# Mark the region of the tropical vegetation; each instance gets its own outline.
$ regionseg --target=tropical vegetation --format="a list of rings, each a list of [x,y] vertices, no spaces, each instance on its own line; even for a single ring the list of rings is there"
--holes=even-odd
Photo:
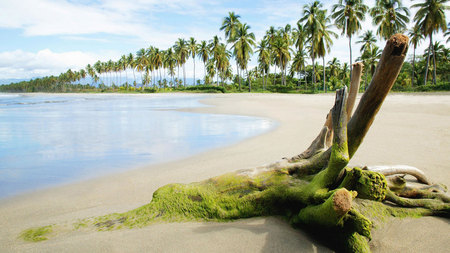
[[[375,70],[381,51],[376,42],[385,40],[395,33],[406,33],[410,36],[411,56],[405,64],[393,89],[405,91],[411,90],[450,90],[450,82],[449,49],[447,45],[450,38],[449,24],[445,14],[449,7],[446,0],[427,0],[415,1],[410,10],[404,6],[400,0],[376,0],[373,7],[366,6],[363,0],[338,0],[331,6],[331,16],[321,2],[316,0],[304,5],[301,10],[301,16],[294,25],[288,24],[283,27],[270,26],[262,38],[258,40],[250,25],[241,21],[242,17],[234,12],[230,12],[223,19],[220,29],[224,36],[222,40],[217,34],[210,40],[197,41],[194,37],[187,39],[180,38],[170,47],[164,50],[153,46],[123,55],[118,60],[96,61],[79,70],[70,69],[56,76],[49,76],[6,85],[0,85],[0,91],[16,92],[154,92],[175,91],[228,92],[303,92],[307,93],[324,92],[337,89],[348,83],[351,77],[351,68],[354,58],[364,64],[364,78],[361,90],[366,88]],[[341,62],[332,55],[327,63],[325,59],[338,34],[333,31],[340,31],[340,35],[349,39],[349,63]],[[428,49],[421,55],[416,55],[416,48],[423,43],[425,39],[429,39]],[[362,23],[367,18],[371,18],[376,30],[363,30]],[[357,58],[353,56],[352,41],[356,37],[356,43],[361,45]],[[189,61],[193,63],[192,74],[193,78],[186,78],[186,65]],[[442,33],[444,40],[435,42],[436,33]],[[196,62],[201,64],[203,76],[199,75]],[[410,16],[411,10],[416,10],[414,17]],[[317,63],[318,58],[322,60],[322,64]]]

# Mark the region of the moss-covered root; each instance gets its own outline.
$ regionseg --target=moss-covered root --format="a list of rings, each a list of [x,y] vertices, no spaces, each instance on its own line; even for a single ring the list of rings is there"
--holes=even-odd
[[[384,200],[386,195],[387,189],[387,183],[386,179],[382,174],[375,172],[364,170],[357,167],[352,168],[345,168],[344,175],[339,187],[345,187],[346,189],[353,190],[358,192],[358,198],[380,201]]]
[[[422,207],[433,211],[437,213],[438,214],[443,214],[449,217],[450,213],[450,203],[446,203],[441,200],[437,199],[413,199],[405,198],[397,196],[394,192],[393,192],[389,190],[387,191],[386,200],[387,200],[400,206],[405,207]]]
[[[370,253],[371,251],[366,237],[363,236],[356,232],[352,232],[345,235],[346,238],[343,240],[345,244],[343,250],[344,252],[355,253]]]
[[[345,215],[351,210],[353,197],[356,197],[356,193],[348,191],[344,188],[341,188],[333,193],[324,203],[317,205],[312,206],[308,206],[302,209],[299,213],[297,218],[292,220],[295,223],[300,223],[308,225],[313,225],[315,224],[326,227],[334,227],[338,225],[342,220]]]

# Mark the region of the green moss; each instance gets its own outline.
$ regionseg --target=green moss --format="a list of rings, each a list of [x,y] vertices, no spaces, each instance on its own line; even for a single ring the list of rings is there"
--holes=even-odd
[[[339,187],[344,187],[350,190],[358,191],[358,198],[380,201],[384,200],[386,196],[387,188],[387,183],[385,177],[379,173],[361,169],[357,167],[352,168],[346,168],[345,173],[345,177]]]
[[[36,242],[43,241],[48,239],[46,236],[52,232],[52,225],[48,225],[48,226],[39,227],[35,228],[31,228],[24,231],[20,234],[20,238],[21,238],[26,241],[32,242]]]

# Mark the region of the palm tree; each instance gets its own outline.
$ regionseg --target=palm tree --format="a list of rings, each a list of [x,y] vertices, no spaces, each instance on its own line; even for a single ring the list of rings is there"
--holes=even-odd
[[[195,85],[195,58],[198,50],[197,41],[192,37],[191,37],[188,44],[189,52],[189,53],[192,57],[194,65],[194,72],[193,77],[194,75],[193,85]]]
[[[227,50],[226,49],[226,45],[222,43],[220,43],[217,49],[217,58],[213,59],[215,60],[216,68],[218,71],[218,77],[220,76],[222,80],[222,86],[224,86],[224,80],[226,77],[226,72],[228,68],[229,70],[230,65],[229,60],[231,56],[231,53]]]
[[[173,85],[174,81],[175,70],[176,60],[175,55],[172,48],[170,48],[166,50],[166,55],[165,59],[167,68],[168,68],[168,72],[171,77],[171,82]]]
[[[437,32],[441,29],[444,33],[447,29],[446,22],[446,17],[444,11],[449,9],[449,6],[445,5],[447,2],[447,0],[425,0],[424,2],[412,5],[412,8],[419,8],[415,15],[414,20],[419,27],[422,33],[426,37],[427,35],[430,39],[429,49],[427,56],[426,72],[425,73],[424,84],[426,84],[428,72],[430,53],[432,49],[433,41],[432,42],[433,33]],[[434,57],[433,59],[433,64],[434,68],[433,77],[433,83],[436,84],[436,62]]]
[[[291,59],[290,54],[289,45],[287,41],[280,36],[277,36],[272,46],[273,50],[273,54],[275,62],[280,68],[281,73],[282,77],[282,84],[285,85],[285,81],[284,74],[287,64],[290,60]]]
[[[162,78],[161,69],[163,66],[163,61],[162,50],[161,52],[158,48],[154,48],[151,61],[153,63],[150,65],[153,65],[156,72],[159,70],[159,83],[161,86],[162,82]]]
[[[146,50],[143,48],[136,52],[136,69],[140,72],[144,71],[145,70],[147,65],[148,65],[148,59],[146,55]],[[142,85],[144,88],[144,75],[145,74],[141,73],[141,79]]]
[[[324,92],[326,92],[325,67],[325,56],[327,52],[329,52],[331,47],[333,43],[331,36],[335,37],[336,38],[339,36],[331,30],[331,25],[327,24],[330,23],[330,18],[326,16],[326,10],[324,10],[320,12],[318,18],[322,25],[320,30],[319,28],[318,33],[319,31],[317,46],[317,55],[323,59],[323,88]]]
[[[377,46],[373,46],[373,47],[366,49],[358,60],[362,60],[365,66],[365,81],[364,90],[368,89],[367,88],[367,80],[368,76],[367,75],[370,70],[371,77],[375,73],[376,67],[378,63],[378,60],[381,56],[381,51]]]
[[[98,77],[95,72],[96,71],[94,67],[92,67],[89,63],[86,67],[86,71],[89,76],[91,77],[95,84],[98,80]]]
[[[409,17],[410,13],[408,9],[402,5],[401,0],[377,0],[375,6],[370,10],[370,14],[373,18],[373,23],[378,26],[377,34],[383,39],[388,40],[393,34],[404,31],[409,21]]]
[[[135,74],[136,62],[134,58],[134,55],[131,53],[129,53],[127,57],[127,66],[133,70],[133,73],[134,81],[133,85],[136,89],[136,78]]]
[[[423,36],[418,25],[415,25],[409,32],[410,40],[410,44],[413,45],[413,52],[412,71],[411,82],[411,86],[414,87],[415,73],[415,56],[416,48],[420,43],[423,38]]]
[[[239,20],[241,15],[237,15],[233,12],[229,12],[227,17],[224,18],[222,24],[220,28],[221,32],[223,29],[225,33],[225,38],[227,42],[227,44],[229,43],[233,43],[235,42],[238,28],[242,25]],[[239,76],[239,71],[238,62],[236,58],[236,69]]]
[[[184,81],[183,83],[185,87],[186,85],[185,65],[186,60],[189,55],[189,51],[187,42],[186,41],[186,40],[179,38],[178,41],[176,41],[174,48],[179,60],[179,65],[182,65],[183,69],[183,75]]]
[[[319,40],[319,32],[322,28],[323,24],[320,22],[319,17],[321,12],[320,8],[322,8],[322,4],[318,1],[314,1],[313,3],[304,5],[303,8],[303,17],[298,22],[305,22],[304,27],[308,36],[308,41],[310,45],[311,55],[313,70],[313,86],[315,87],[316,80],[315,69],[315,59],[317,55],[316,49],[317,47],[317,43]]]
[[[342,30],[342,35],[346,35],[349,39],[350,66],[352,66],[352,56],[351,39],[354,34],[361,30],[361,21],[363,21],[365,17],[368,7],[362,3],[362,0],[339,0],[338,4],[333,5],[332,10],[332,18],[335,19],[335,23],[338,28]],[[350,77],[352,71],[350,67]]]
[[[93,67],[95,70],[97,74],[98,72],[98,77],[101,77],[102,71],[102,65],[101,61],[97,61],[94,65]],[[102,80],[103,85],[104,84],[104,80]]]
[[[267,78],[267,74],[269,70],[270,64],[270,56],[269,45],[267,41],[268,40],[262,39],[258,45],[257,44],[257,48],[256,52],[258,53],[258,61],[260,69],[263,71],[263,89],[265,89]]]
[[[362,53],[367,49],[371,49],[374,46],[377,41],[376,37],[374,36],[372,31],[368,30],[370,31],[366,31],[363,35],[359,36],[359,38],[360,40],[355,43],[360,44],[362,44],[360,50],[361,54]]]
[[[120,62],[120,67],[121,71],[125,71],[126,79],[126,87],[128,91],[128,83],[127,70],[128,66],[127,57],[126,55],[122,55],[119,62]]]
[[[255,37],[254,33],[247,31],[251,28],[245,23],[238,28],[236,36],[236,40],[232,48],[234,48],[237,61],[238,61],[241,70],[246,70],[248,77],[247,65],[253,52],[252,46],[255,46]],[[249,90],[251,93],[251,82],[249,78]],[[239,87],[241,90],[241,79],[239,79]]]
[[[291,71],[290,71],[293,76],[294,73],[298,73],[298,86],[300,86],[300,75],[302,71],[303,70],[305,69],[306,55],[305,51],[303,50],[299,51],[295,54],[291,67]],[[305,89],[306,87],[306,82],[305,84]],[[305,77],[307,76],[305,75],[304,75]]]
[[[204,64],[204,84],[206,84],[206,77],[207,73],[206,64],[209,58],[209,46],[206,41],[203,40],[199,45],[198,50],[199,57],[201,58]]]
[[[241,15],[237,15],[233,12],[229,12],[227,17],[224,18],[222,22],[222,27],[221,25],[220,30],[225,32],[225,38],[227,41],[227,43],[233,43],[235,40],[238,28],[241,25],[239,20]]]

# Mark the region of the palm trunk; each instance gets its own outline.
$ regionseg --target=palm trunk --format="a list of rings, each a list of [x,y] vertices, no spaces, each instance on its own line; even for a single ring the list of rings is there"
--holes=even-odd
[[[239,91],[241,91],[241,79],[239,69],[238,62],[236,58],[237,76],[238,74],[239,86]]]
[[[196,82],[195,78],[196,80],[195,75],[195,57],[193,57],[194,69],[194,79],[193,84],[195,87],[195,80]]]
[[[127,73],[127,69],[125,68],[126,82],[126,88],[128,91],[128,80]]]
[[[274,66],[274,74],[273,81],[273,85],[276,85],[276,63]]]
[[[326,88],[325,73],[325,59],[323,55],[323,85],[324,91],[326,94],[327,90]]]
[[[432,45],[433,60],[433,64],[434,68],[433,71],[433,84],[436,85],[436,59],[435,54],[434,45]],[[432,42],[432,33],[430,36]]]
[[[133,72],[134,82],[134,86],[136,89],[136,81],[135,70],[133,67]]]
[[[183,82],[185,88],[186,86],[186,79],[185,68],[185,64],[183,64]]]
[[[428,84],[427,83],[428,72],[429,64],[430,55],[432,44],[432,36],[430,36],[430,42],[428,50],[427,59],[426,70],[424,78],[424,85]]]
[[[416,46],[414,46],[413,50],[413,54],[412,69],[411,85],[412,89],[414,87],[415,71],[415,54]]]
[[[349,36],[349,43],[350,59],[350,81],[352,77],[352,55],[351,40],[351,36]]]
[[[315,85],[316,81],[315,76],[316,78],[315,73],[315,59],[313,56],[312,58],[313,71],[312,80],[313,89],[315,92]],[[314,56],[314,51],[313,54]]]
[[[249,84],[249,92],[251,92],[251,82],[250,77],[248,73],[248,69],[246,66],[246,72]]]
[[[177,69],[177,83],[179,81],[180,77],[180,68],[178,67],[180,67],[178,64]],[[177,86],[178,88],[178,85]]]
[[[206,66],[206,62],[204,62],[204,85],[206,85],[206,79],[207,71]]]

